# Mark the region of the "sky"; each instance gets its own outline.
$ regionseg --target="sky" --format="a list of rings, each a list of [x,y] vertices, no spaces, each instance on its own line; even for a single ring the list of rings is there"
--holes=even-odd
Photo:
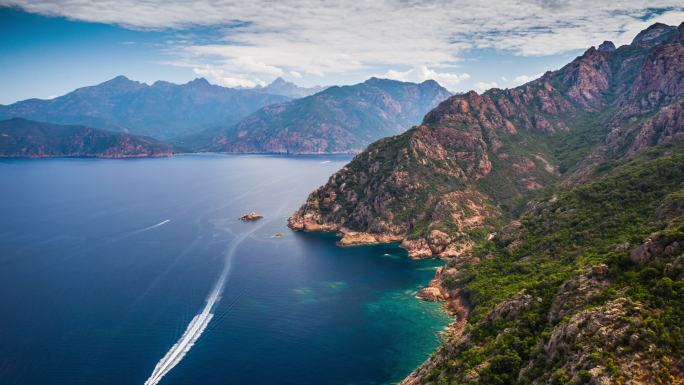
[[[54,98],[79,87],[101,83],[120,74],[150,84],[157,80],[183,83],[202,76],[212,83],[230,87],[252,87],[266,84],[278,77],[306,86],[360,83],[372,76],[417,82],[432,78],[453,92],[514,87],[540,76],[543,72],[559,68],[592,46],[609,39],[617,45],[628,44],[639,31],[656,22],[677,25],[684,21],[684,5],[681,1],[523,0],[479,1],[413,0],[338,1],[320,0],[197,0],[0,0],[0,103],[5,104],[29,98]]]

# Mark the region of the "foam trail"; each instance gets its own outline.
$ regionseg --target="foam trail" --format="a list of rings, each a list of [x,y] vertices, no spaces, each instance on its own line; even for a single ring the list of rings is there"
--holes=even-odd
[[[320,164],[324,164],[331,163],[331,162],[330,160],[326,160],[318,163]]]
[[[147,231],[164,225],[172,221],[169,219],[167,219],[163,221],[154,225],[149,226],[139,230],[134,231],[133,234],[141,233]]]
[[[226,281],[231,268],[232,258],[239,244],[261,226],[255,226],[252,230],[242,234],[234,241],[226,255],[225,264],[220,276],[211,291],[201,312],[196,315],[191,321],[185,331],[179,339],[162,358],[157,364],[149,378],[145,381],[144,385],[157,385],[165,375],[182,360],[194,345],[206,328],[214,315],[212,311],[215,305],[219,300],[225,286]]]

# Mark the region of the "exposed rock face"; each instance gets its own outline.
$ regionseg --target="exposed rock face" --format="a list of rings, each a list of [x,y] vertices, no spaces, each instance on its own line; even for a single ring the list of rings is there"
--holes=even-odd
[[[493,89],[481,95],[473,92],[449,98],[426,115],[422,124],[401,135],[377,141],[329,179],[327,184],[311,194],[306,203],[289,219],[293,229],[338,230],[343,227],[370,234],[392,234],[392,239],[402,238],[412,257],[442,254],[456,243],[444,243],[443,239],[494,223],[501,215],[501,209],[558,179],[562,171],[573,169],[576,181],[604,160],[637,153],[647,147],[665,142],[684,133],[684,75],[684,48],[678,39],[680,29],[657,24],[636,37],[634,44],[615,49],[612,43],[604,42],[599,49],[592,48],[563,68],[517,88],[505,90]],[[564,138],[570,138],[589,129],[599,130],[593,142],[582,142],[585,157],[561,157],[568,152]],[[429,241],[433,230],[442,232],[447,236]],[[533,147],[532,143],[547,143]],[[613,127],[606,131],[599,127]]]
[[[599,264],[594,266],[586,273],[581,275],[575,276],[564,282],[561,286],[551,306],[548,317],[550,323],[555,323],[559,321],[568,314],[572,314],[585,307],[594,299],[598,297],[609,284],[610,282],[606,276],[608,266],[604,264]]]
[[[520,316],[521,313],[531,307],[536,302],[541,302],[541,298],[537,299],[531,295],[521,291],[513,298],[498,305],[484,318],[483,322],[493,322],[496,320],[514,318]]]
[[[672,256],[677,255],[684,252],[684,242],[679,241],[670,237],[662,232],[656,232],[646,239],[643,243],[632,250],[629,255],[630,260],[635,263],[644,265],[659,260],[668,259]]]
[[[417,297],[427,301],[444,301],[450,298],[450,294],[448,290],[443,286],[442,282],[445,277],[453,276],[458,273],[456,269],[446,269],[441,267],[438,268],[434,279],[430,282],[428,286],[420,291],[417,295]]]
[[[212,140],[204,149],[214,151],[264,153],[354,153],[360,151],[373,141],[385,136],[399,134],[420,120],[424,114],[451,94],[432,80],[417,84],[372,78],[365,82],[354,86],[332,87],[313,95],[286,103],[272,105],[264,108],[247,117],[234,126],[212,131]]]
[[[173,156],[173,149],[170,145],[159,142],[151,138],[105,131],[83,126],[56,125],[15,118],[0,122],[0,157],[27,157],[31,158],[54,157],[89,157],[112,158],[145,157]]]

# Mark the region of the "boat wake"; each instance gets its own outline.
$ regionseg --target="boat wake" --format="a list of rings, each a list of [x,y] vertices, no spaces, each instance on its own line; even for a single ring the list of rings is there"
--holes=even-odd
[[[144,385],[155,385],[159,383],[163,377],[183,359],[203,333],[214,316],[213,311],[216,304],[219,300],[223,291],[231,268],[233,257],[240,243],[259,229],[263,224],[253,227],[250,231],[243,233],[232,242],[231,246],[226,254],[224,267],[220,275],[206,300],[205,306],[202,309],[191,321],[184,332],[178,340],[162,358],[157,364],[149,378],[145,381]]]
[[[163,221],[153,225],[134,231],[132,234],[136,234],[148,231],[153,229],[164,225],[172,221],[169,219],[167,219]]]

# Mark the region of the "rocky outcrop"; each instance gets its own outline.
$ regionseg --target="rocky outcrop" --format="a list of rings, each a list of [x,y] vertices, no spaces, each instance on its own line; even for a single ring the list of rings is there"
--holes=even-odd
[[[536,298],[523,290],[514,297],[498,305],[490,312],[486,315],[483,321],[490,323],[498,320],[514,318],[520,316],[522,312],[528,309],[536,303],[542,303],[542,298]]]
[[[239,217],[239,220],[244,221],[255,221],[259,220],[263,218],[263,215],[253,211],[250,212]]]
[[[417,297],[427,301],[445,301],[452,297],[448,289],[444,286],[443,281],[453,277],[458,274],[458,270],[454,268],[449,268],[439,267],[436,272],[435,277],[430,281],[429,285],[418,292]],[[455,298],[458,293],[453,293]]]
[[[530,383],[539,384],[561,380],[569,383],[608,384],[626,383],[633,384],[668,383],[675,384],[680,383],[681,375],[676,369],[676,365],[670,360],[674,372],[663,371],[660,362],[661,358],[648,353],[653,347],[641,351],[638,347],[643,337],[639,330],[649,311],[640,303],[621,297],[609,302],[602,306],[577,313],[566,322],[560,324],[552,330],[550,337],[543,347],[545,361],[555,369]],[[617,352],[610,368],[597,361],[597,352]],[[545,364],[541,362],[531,362],[520,372],[519,381],[528,381],[533,367]],[[552,362],[561,362],[561,366],[552,366]]]
[[[684,242],[676,239],[673,239],[664,232],[657,232],[652,234],[646,240],[631,251],[629,255],[629,258],[632,262],[643,265],[649,264],[655,261],[662,261],[667,260],[674,256],[684,253]]]
[[[611,283],[607,276],[608,265],[604,264],[597,264],[584,273],[573,277],[564,282],[560,287],[557,293],[549,311],[548,318],[550,323],[555,324],[567,315],[572,314],[585,307],[593,300],[599,297],[608,286]]]

